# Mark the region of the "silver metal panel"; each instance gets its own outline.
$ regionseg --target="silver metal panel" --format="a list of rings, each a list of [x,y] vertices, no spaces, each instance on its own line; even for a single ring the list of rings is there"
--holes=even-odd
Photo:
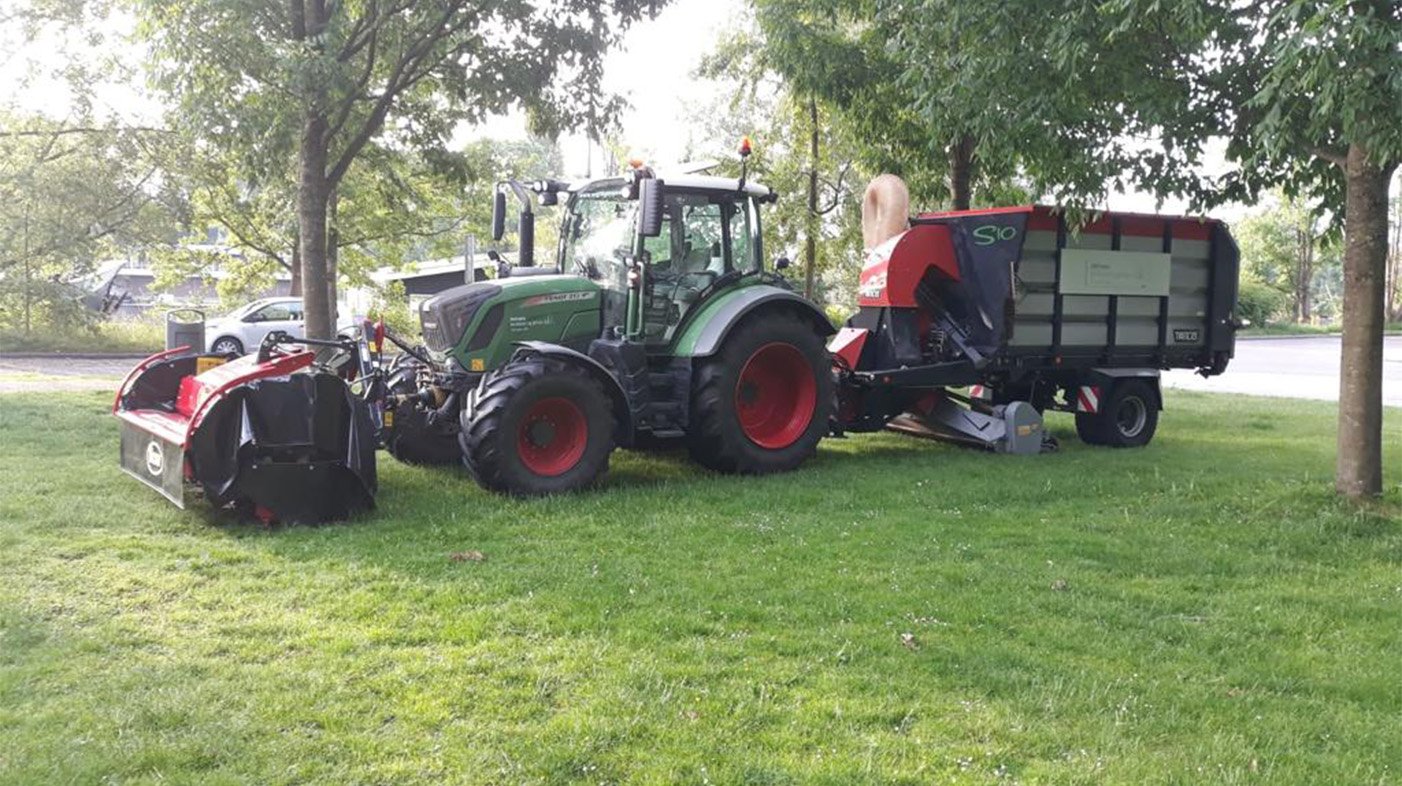
[[[1114,240],[1110,234],[1088,233],[1069,233],[1067,237],[1066,248],[1076,250],[1110,250]]]
[[[1163,248],[1163,241],[1161,237],[1153,237],[1133,235],[1124,235],[1121,239],[1121,250],[1130,251],[1155,252],[1162,252]]]
[[[126,421],[121,421],[119,463],[122,470],[156,491],[179,507],[184,509],[183,452],[180,446],[146,432]]]
[[[1154,297],[1140,297],[1124,296],[1119,298],[1117,308],[1119,319],[1123,320],[1129,317],[1149,317],[1157,321],[1160,305],[1160,298]]]

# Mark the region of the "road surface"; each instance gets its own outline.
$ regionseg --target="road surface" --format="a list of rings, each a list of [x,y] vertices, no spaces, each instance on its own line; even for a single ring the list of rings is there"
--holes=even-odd
[[[1165,386],[1200,391],[1289,397],[1335,401],[1338,396],[1340,338],[1336,336],[1238,340],[1235,356],[1224,375],[1205,379],[1189,371],[1167,372],[1164,376]],[[123,375],[136,363],[136,359],[90,359],[12,358],[0,357],[0,393],[30,390],[114,390]],[[1387,336],[1385,340],[1384,373],[1384,401],[1387,406],[1402,407],[1402,336]]]
[[[1338,336],[1304,337],[1238,340],[1234,357],[1223,375],[1206,379],[1186,370],[1164,373],[1164,384],[1169,387],[1195,390],[1337,401],[1339,392],[1340,340]],[[1387,336],[1384,340],[1384,405],[1402,408],[1402,336]]]
[[[0,393],[35,391],[114,391],[128,371],[139,362],[139,358],[94,358],[84,359],[33,357],[0,357]]]

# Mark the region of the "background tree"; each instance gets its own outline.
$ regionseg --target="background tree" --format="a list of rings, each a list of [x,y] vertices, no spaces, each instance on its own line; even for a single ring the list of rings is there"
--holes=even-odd
[[[1393,323],[1402,322],[1402,196],[1393,197],[1391,204],[1390,235],[1388,258],[1387,280],[1385,292],[1385,301],[1388,312],[1388,322]]]
[[[170,122],[213,148],[255,158],[265,151],[297,150],[297,209],[308,335],[330,336],[336,283],[329,275],[328,237],[334,236],[338,189],[370,145],[417,150],[440,163],[447,159],[446,142],[459,123],[478,121],[516,106],[525,110],[534,129],[548,131],[586,123],[603,127],[618,107],[617,101],[599,98],[603,55],[638,18],[662,5],[658,0],[561,0],[546,7],[527,3],[484,4],[462,0],[129,0],[142,18],[141,35],[157,58],[156,84],[175,101]]]
[[[532,179],[556,175],[564,168],[557,146],[548,140],[533,138],[519,141],[475,140],[452,155],[452,171],[434,165],[413,151],[370,148],[338,189],[334,254],[338,281],[360,288],[377,288],[373,273],[384,268],[402,268],[416,262],[461,254],[467,234],[486,239],[490,230],[491,194],[494,184],[507,176]],[[214,254],[207,247],[182,244],[165,249],[156,255],[157,286],[174,287],[194,275],[216,280],[221,301],[247,299],[267,290],[278,276],[291,276],[291,294],[301,294],[295,184],[287,171],[270,173],[261,183],[243,179],[233,166],[217,161],[182,160],[181,171],[192,172],[193,227],[216,229],[226,249]],[[552,226],[542,226],[538,238],[548,245]]]
[[[1181,72],[1192,82],[1194,100],[1182,113],[1156,113],[1163,135],[1186,145],[1220,134],[1228,136],[1228,157],[1237,167],[1206,200],[1253,199],[1263,190],[1279,185],[1289,195],[1309,195],[1342,220],[1344,234],[1341,378],[1336,489],[1351,498],[1381,493],[1382,364],[1389,183],[1402,158],[1402,62],[1397,49],[1402,37],[1402,6],[1390,0],[1270,0],[1245,6],[1228,0],[1200,0],[1194,3],[1163,4],[1150,0],[1117,0],[1116,7],[1125,28],[1143,24],[1143,14],[1172,19]]]
[[[123,254],[147,243],[167,240],[179,232],[180,195],[167,190],[149,149],[162,143],[150,133],[59,122],[45,118],[0,115],[0,320],[27,333],[40,323],[66,328],[89,317],[79,300],[86,291],[80,286],[104,255]]]
[[[1015,181],[1059,201],[1077,204],[1102,199],[1113,186],[1134,182],[1152,161],[1156,175],[1197,162],[1199,147],[1146,143],[1152,129],[1148,114],[1182,108],[1190,99],[1190,85],[1178,76],[1166,32],[1159,24],[1120,27],[1098,4],[1018,2],[982,3],[963,0],[755,0],[769,58],[796,89],[823,97],[838,108],[863,142],[864,162],[873,170],[903,175],[918,203],[941,201],[959,210],[981,199],[998,200],[1004,185]]]
[[[805,296],[832,299],[819,291],[819,275],[846,260],[859,258],[861,249],[855,191],[862,184],[856,168],[857,148],[847,126],[814,93],[798,94],[769,63],[762,35],[752,20],[741,24],[704,60],[696,75],[713,80],[726,87],[718,106],[698,107],[692,125],[701,130],[701,143],[693,150],[724,162],[719,170],[738,175],[734,152],[742,136],[755,137],[759,146],[749,165],[756,178],[786,197],[766,212],[765,247],[771,255],[801,243],[803,288]]]
[[[1329,217],[1321,217],[1318,210],[1301,200],[1277,194],[1265,209],[1242,220],[1233,229],[1240,248],[1244,273],[1280,291],[1289,298],[1291,321],[1309,323],[1316,317],[1331,318],[1337,316],[1336,285],[1342,259],[1336,236],[1330,232]]]

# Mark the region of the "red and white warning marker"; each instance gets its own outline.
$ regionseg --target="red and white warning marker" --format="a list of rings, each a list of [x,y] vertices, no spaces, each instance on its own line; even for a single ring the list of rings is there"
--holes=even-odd
[[[1079,386],[1077,396],[1076,411],[1093,414],[1099,413],[1100,408],[1100,391],[1099,387],[1093,386]]]

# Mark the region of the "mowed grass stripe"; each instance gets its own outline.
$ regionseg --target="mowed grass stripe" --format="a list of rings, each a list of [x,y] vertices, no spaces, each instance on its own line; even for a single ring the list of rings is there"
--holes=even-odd
[[[1040,457],[999,457],[887,434],[828,441],[803,471],[769,478],[707,475],[678,454],[617,453],[605,486],[594,493],[525,502],[486,495],[455,470],[408,468],[382,456],[379,511],[342,525],[264,529],[195,506],[179,512],[116,469],[116,430],[106,395],[0,395],[0,782],[377,783],[978,783],[1395,782],[1402,767],[1402,684],[1391,665],[1402,646],[1402,421],[1387,422],[1388,496],[1362,508],[1332,498],[1333,417],[1327,404],[1171,392],[1156,442],[1140,452],[1088,448],[1076,442],[1069,417],[1051,416],[1063,452]],[[486,562],[449,558],[470,549],[486,554]]]

